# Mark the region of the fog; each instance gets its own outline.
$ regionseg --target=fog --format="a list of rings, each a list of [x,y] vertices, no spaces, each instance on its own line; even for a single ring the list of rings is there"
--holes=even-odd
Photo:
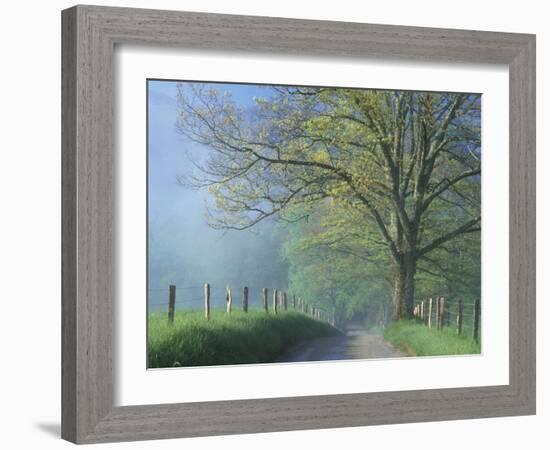
[[[224,308],[227,286],[231,287],[235,308],[240,306],[244,287],[248,287],[251,308],[262,306],[262,288],[282,290],[303,298],[307,304],[334,314],[338,320],[363,319],[371,325],[387,323],[390,317],[412,318],[415,301],[435,296],[460,299],[470,305],[480,294],[480,95],[447,93],[434,96],[425,93],[396,95],[391,91],[345,90],[327,102],[322,91],[288,91],[277,86],[213,83],[181,83],[181,91],[175,81],[148,81],[148,303],[150,310],[167,309],[170,284],[176,286],[176,309],[202,309],[204,284],[210,284],[212,308]],[[325,120],[327,115],[336,121],[341,107],[362,114],[357,101],[385,123],[389,114],[405,132],[399,143],[400,160],[378,154],[386,147],[386,135],[367,153],[361,149],[379,133],[369,129],[370,118],[358,129],[354,123],[343,128]],[[433,122],[432,145],[438,145],[430,164],[418,164],[418,151],[427,145],[414,132],[417,119]],[[448,111],[463,104],[451,128],[442,111]],[[394,113],[404,97],[412,109],[406,115]],[[392,170],[387,169],[405,164],[409,173],[405,181]],[[418,207],[413,192],[418,188],[427,196]],[[270,150],[269,157],[257,155],[256,147]],[[403,223],[397,228],[393,218],[404,215]],[[302,136],[311,136],[311,142],[299,143]],[[304,155],[292,156],[296,145]],[[439,143],[442,130],[450,136]],[[335,157],[336,167],[326,163]],[[430,109],[419,106],[429,101]],[[414,212],[409,220],[406,210]],[[230,228],[248,228],[241,232]]]
[[[210,149],[190,142],[178,133],[175,127],[176,111],[176,88],[174,82],[149,81],[148,146],[148,303],[150,310],[165,309],[168,303],[168,285],[176,285],[176,305],[178,309],[203,307],[203,283],[209,283],[211,287],[211,307],[216,308],[224,307],[226,285],[232,288],[234,307],[240,307],[244,285],[249,288],[249,307],[260,307],[262,300],[262,288],[275,289],[287,289],[288,265],[283,256],[282,251],[286,228],[273,221],[264,221],[252,229],[243,231],[217,230],[209,227],[205,215],[206,207],[211,198],[205,190],[186,187],[178,183],[178,177],[188,175],[193,168],[188,156],[206,157]]]

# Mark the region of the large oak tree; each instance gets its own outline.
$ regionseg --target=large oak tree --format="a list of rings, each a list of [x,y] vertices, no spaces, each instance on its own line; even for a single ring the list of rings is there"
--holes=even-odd
[[[363,233],[366,254],[370,246],[383,246],[390,260],[394,318],[411,317],[414,305],[415,281],[419,261],[430,261],[430,255],[464,234],[480,232],[480,96],[472,94],[392,91],[338,88],[269,87],[253,107],[242,107],[228,93],[220,92],[211,84],[179,84],[177,129],[189,138],[212,149],[206,158],[200,157],[193,162],[198,170],[184,181],[197,186],[207,186],[215,199],[215,205],[209,212],[209,220],[212,227],[241,230],[249,228],[272,215],[281,220],[296,221],[306,218],[323,202],[333,203],[342,214],[344,237],[346,228],[346,211],[350,212],[349,231]]]

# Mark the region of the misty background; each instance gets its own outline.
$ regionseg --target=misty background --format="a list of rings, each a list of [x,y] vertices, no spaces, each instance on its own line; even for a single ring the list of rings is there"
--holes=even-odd
[[[261,288],[268,287],[271,295],[273,289],[287,289],[288,264],[283,255],[282,246],[287,232],[284,227],[272,220],[265,220],[250,230],[241,231],[227,230],[216,230],[208,226],[205,216],[206,207],[211,200],[206,189],[195,189],[184,186],[178,182],[178,177],[189,175],[194,169],[188,155],[197,160],[205,159],[210,151],[208,147],[191,142],[179,133],[175,126],[177,114],[176,102],[177,96],[176,81],[148,80],[148,302],[149,310],[166,309],[168,302],[168,291],[170,283],[176,285],[176,308],[203,308],[203,284],[209,282],[211,286],[211,304],[213,308],[225,307],[225,286],[231,286],[235,305],[240,305],[243,287],[249,286],[249,303],[251,307],[261,307]],[[241,105],[252,108],[254,96],[261,95],[262,87],[254,85],[218,84],[219,90],[229,92]]]

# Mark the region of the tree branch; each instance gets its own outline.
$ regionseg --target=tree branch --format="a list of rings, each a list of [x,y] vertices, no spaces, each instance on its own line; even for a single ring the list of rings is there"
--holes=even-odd
[[[478,225],[481,220],[481,216],[478,216],[452,231],[434,240],[419,250],[416,254],[421,257],[433,250],[437,248],[446,242],[449,241],[459,235],[471,232],[479,231],[480,229]]]
[[[466,178],[477,175],[481,174],[481,167],[464,172],[452,179],[445,178],[439,185],[424,201],[422,207],[422,211],[426,210],[435,198],[439,197],[441,194],[460,181]]]

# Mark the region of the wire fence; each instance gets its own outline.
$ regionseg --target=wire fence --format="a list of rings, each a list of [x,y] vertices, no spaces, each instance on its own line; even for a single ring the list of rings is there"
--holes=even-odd
[[[326,322],[336,327],[335,314],[317,306],[310,304],[301,297],[279,289],[258,288],[250,289],[248,285],[243,287],[240,293],[236,293],[230,286],[220,286],[212,287],[208,282],[203,285],[195,285],[183,286],[169,285],[168,289],[155,287],[148,289],[148,306],[150,311],[167,313],[167,320],[172,324],[176,310],[192,310],[203,309],[205,319],[209,321],[211,309],[224,309],[229,316],[233,309],[237,308],[247,313],[250,307],[259,309],[268,313],[277,314],[282,311],[293,310],[303,313],[317,320]],[[235,296],[240,297],[240,303],[234,301]]]
[[[289,294],[283,290],[244,286],[239,294],[229,286],[213,285],[206,283],[202,285],[191,285],[183,286],[169,285],[168,288],[156,287],[148,288],[148,306],[150,311],[167,313],[168,322],[173,322],[174,314],[176,310],[191,310],[204,309],[205,319],[209,319],[211,309],[224,309],[229,315],[234,308],[248,312],[249,308],[264,310],[267,313],[276,313],[290,309],[299,311],[316,319],[324,321],[336,327],[335,312],[323,309],[309,303],[300,296]],[[417,301],[414,306],[413,315],[416,320],[428,327],[440,330],[454,326],[457,335],[469,334],[478,342],[480,337],[481,307],[479,299],[472,302],[464,302],[460,299],[449,300],[442,297],[435,297],[424,300]],[[234,301],[236,297],[240,297],[240,305],[238,300]]]
[[[449,300],[442,297],[437,297],[415,302],[413,315],[419,322],[430,328],[435,328],[438,330],[442,330],[447,327],[454,327],[457,335],[470,334],[474,340],[479,341],[480,337],[481,307],[480,300],[478,299],[471,303],[464,302],[460,299],[454,300]]]
[[[202,309],[204,304],[204,285],[177,285],[176,289],[177,293],[175,302],[176,310],[193,310]],[[167,311],[168,305],[169,287],[160,288],[156,286],[148,289],[148,306],[150,311]],[[227,286],[220,284],[214,285],[210,283],[210,301],[212,309],[222,309],[226,307],[226,293]],[[262,286],[254,285],[249,285],[249,304],[251,308],[261,308],[263,305]],[[236,296],[241,296],[240,291]]]

